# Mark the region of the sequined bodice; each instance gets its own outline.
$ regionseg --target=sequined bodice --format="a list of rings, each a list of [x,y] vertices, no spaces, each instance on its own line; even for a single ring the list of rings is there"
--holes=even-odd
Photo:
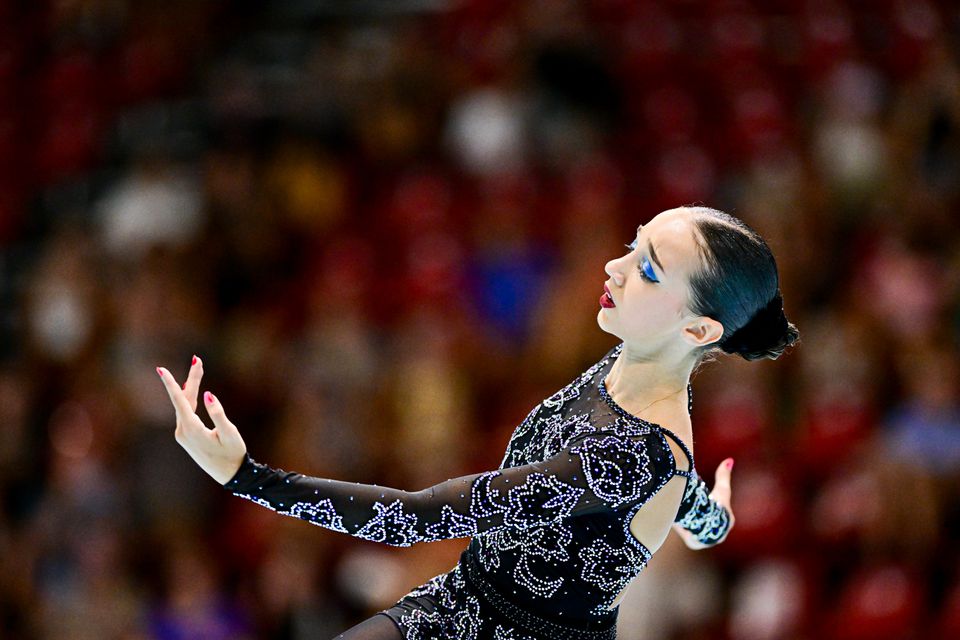
[[[691,476],[677,466],[672,450],[664,438],[668,435],[678,442],[689,459],[689,469],[695,468],[690,449],[671,431],[627,413],[608,395],[604,382],[612,364],[622,349],[622,343],[566,386],[536,406],[513,432],[501,465],[502,470],[548,459],[577,441],[606,454],[594,472],[611,494],[634,496],[622,506],[603,509],[526,530],[504,529],[473,538],[469,550],[489,573],[487,579],[512,593],[520,604],[542,612],[568,615],[590,603],[585,615],[603,615],[625,586],[645,567],[652,554],[629,530],[630,523],[639,508],[675,474]],[[602,447],[603,434],[635,438],[644,443],[643,449],[623,451],[620,447]],[[688,384],[688,406],[692,406],[692,390]]]
[[[609,614],[609,608],[624,586],[645,567],[652,554],[628,530],[634,514],[676,474],[687,476],[686,487],[675,521],[707,544],[721,540],[729,526],[729,512],[710,498],[706,484],[697,476],[691,452],[673,432],[625,412],[607,395],[603,380],[624,345],[620,344],[563,388],[534,407],[512,433],[499,469],[453,478],[417,492],[308,476],[269,467],[252,459],[248,452],[235,476],[223,485],[232,493],[283,514],[356,537],[398,546],[449,538],[472,537],[466,552],[483,572],[483,577],[521,608],[549,617],[588,622]],[[679,469],[666,437],[675,439],[689,459],[689,472]],[[688,385],[688,403],[693,393]]]

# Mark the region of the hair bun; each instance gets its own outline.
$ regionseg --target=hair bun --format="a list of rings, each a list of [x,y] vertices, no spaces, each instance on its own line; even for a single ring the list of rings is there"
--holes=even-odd
[[[787,320],[783,308],[783,300],[779,288],[771,300],[754,314],[748,322],[718,344],[725,353],[735,353],[747,360],[754,360],[762,358],[776,359],[789,346],[795,343],[799,337],[799,333],[795,326]]]

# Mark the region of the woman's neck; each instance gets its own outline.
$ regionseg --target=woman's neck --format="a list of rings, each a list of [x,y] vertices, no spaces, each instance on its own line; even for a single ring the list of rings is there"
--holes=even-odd
[[[686,393],[692,366],[665,367],[663,362],[630,356],[624,348],[614,362],[604,381],[607,391],[617,404],[629,412],[640,411],[649,406],[652,411],[669,413],[680,410],[687,416],[688,397]]]

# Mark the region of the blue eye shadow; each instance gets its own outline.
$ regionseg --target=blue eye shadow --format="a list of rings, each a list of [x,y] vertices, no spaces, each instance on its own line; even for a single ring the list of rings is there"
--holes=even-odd
[[[644,259],[641,264],[644,268],[644,274],[653,281],[658,283],[658,281],[648,260]]]

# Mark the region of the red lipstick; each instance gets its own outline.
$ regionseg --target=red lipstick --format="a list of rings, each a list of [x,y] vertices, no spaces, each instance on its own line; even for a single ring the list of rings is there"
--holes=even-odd
[[[612,308],[616,306],[612,296],[606,284],[605,283],[604,288],[605,293],[601,296],[599,301],[601,306],[604,308]]]

